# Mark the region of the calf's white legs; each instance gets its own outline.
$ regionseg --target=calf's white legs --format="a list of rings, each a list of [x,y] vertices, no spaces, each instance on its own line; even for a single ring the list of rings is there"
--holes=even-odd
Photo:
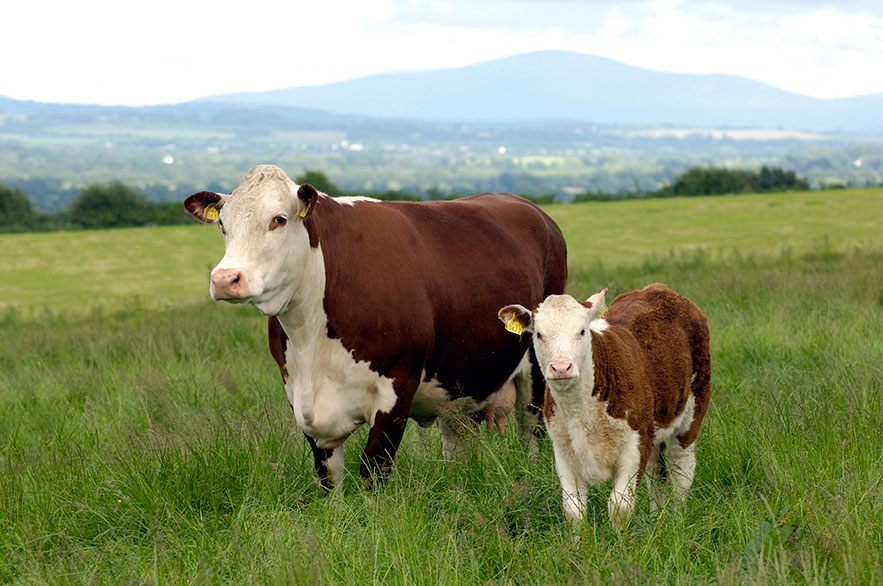
[[[580,479],[576,470],[572,468],[569,461],[560,451],[559,443],[553,443],[556,470],[562,489],[562,503],[565,515],[568,520],[576,522],[584,518],[587,506],[587,483]]]
[[[636,492],[640,467],[640,455],[636,445],[623,450],[614,473],[614,487],[608,500],[608,513],[613,527],[618,530],[624,528],[628,523],[635,505]]]
[[[667,468],[669,478],[674,488],[676,497],[678,502],[682,502],[686,497],[688,491],[692,484],[696,465],[695,448],[695,442],[684,448],[680,444],[676,439],[672,439],[667,447],[666,458]]]

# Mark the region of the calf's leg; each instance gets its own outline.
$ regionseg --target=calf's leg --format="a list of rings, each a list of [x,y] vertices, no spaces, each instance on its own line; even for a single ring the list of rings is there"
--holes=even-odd
[[[556,470],[562,489],[562,503],[566,519],[576,523],[585,517],[587,506],[587,483],[582,480],[575,466],[573,466],[568,456],[557,442],[553,442],[554,457]]]
[[[676,497],[678,502],[682,502],[686,497],[688,491],[692,484],[696,465],[695,448],[695,442],[691,443],[685,447],[681,443],[678,438],[678,441],[671,441],[667,449],[666,462],[668,470],[668,475],[674,488]]]
[[[655,444],[648,460],[645,472],[646,483],[650,498],[650,512],[654,515],[664,502],[665,496],[661,483],[665,481],[666,472],[664,462],[665,444]]]
[[[639,438],[638,433],[634,432],[633,440],[625,444],[618,460],[614,473],[614,487],[608,500],[608,513],[613,527],[618,530],[624,528],[628,523],[635,505],[637,487],[652,452],[652,440]]]

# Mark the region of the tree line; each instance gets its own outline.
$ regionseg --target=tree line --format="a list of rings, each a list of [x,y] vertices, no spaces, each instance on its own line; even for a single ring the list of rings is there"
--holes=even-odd
[[[14,232],[185,224],[191,221],[181,202],[153,203],[146,194],[118,182],[112,182],[87,186],[69,207],[56,214],[46,214],[36,211],[30,199],[21,190],[0,184],[0,232]],[[577,195],[573,201],[605,201],[628,198],[643,198],[772,192],[809,189],[808,182],[791,171],[763,166],[759,171],[705,167],[695,167],[687,171],[670,184],[658,190],[643,193],[619,194],[592,192]],[[413,201],[455,199],[463,195],[430,188],[424,196],[398,190],[388,190],[363,194],[383,200]],[[297,184],[310,183],[320,191],[336,196],[344,194],[322,171],[306,170],[294,179]],[[520,194],[536,203],[545,204],[555,203],[557,199],[554,194],[539,195]]]
[[[764,193],[809,190],[809,181],[797,176],[795,172],[782,169],[763,166],[759,171],[708,167],[693,167],[681,175],[673,182],[655,191],[637,192],[626,194],[613,194],[597,192],[589,192],[577,195],[573,201],[603,201],[627,198],[647,198],[755,193]]]

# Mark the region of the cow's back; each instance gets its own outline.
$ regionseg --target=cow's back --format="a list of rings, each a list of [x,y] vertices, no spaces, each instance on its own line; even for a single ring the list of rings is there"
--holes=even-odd
[[[544,212],[530,202],[509,194],[483,194],[449,202],[358,202],[351,207],[323,198],[306,222],[312,246],[320,246],[325,260],[326,284],[324,304],[330,337],[338,338],[357,360],[367,360],[378,373],[405,357],[424,370],[424,380],[437,380],[450,394],[482,399],[498,388],[514,370],[527,348],[528,338],[513,336],[498,326],[497,309],[517,298],[538,305],[547,295],[563,292],[566,282],[566,248],[560,230]]]
[[[660,424],[667,425],[683,409],[691,390],[695,396],[696,408],[703,411],[710,395],[710,361],[709,332],[706,318],[702,312],[692,301],[661,284],[652,284],[639,291],[634,291],[621,295],[611,304],[605,317],[612,328],[621,327],[627,329],[641,347],[650,383],[656,394],[657,403],[656,418]]]

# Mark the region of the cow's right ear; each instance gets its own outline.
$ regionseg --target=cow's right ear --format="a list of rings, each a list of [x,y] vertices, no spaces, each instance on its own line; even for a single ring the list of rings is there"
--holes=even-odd
[[[315,207],[315,203],[319,196],[319,194],[315,187],[309,184],[303,184],[298,188],[297,195],[301,208],[298,214],[301,218],[307,218],[312,214]]]
[[[185,210],[198,221],[209,224],[218,222],[220,210],[228,196],[222,194],[206,191],[202,191],[189,196],[184,203]]]
[[[606,294],[609,288],[604,288],[603,290],[591,296],[584,302],[578,302],[589,310],[589,319],[594,319],[601,316],[606,310],[605,302],[606,300]]]
[[[517,304],[506,306],[499,310],[498,317],[506,326],[506,330],[519,335],[524,331],[529,332],[533,331],[532,325],[533,315],[531,311],[522,306]]]

